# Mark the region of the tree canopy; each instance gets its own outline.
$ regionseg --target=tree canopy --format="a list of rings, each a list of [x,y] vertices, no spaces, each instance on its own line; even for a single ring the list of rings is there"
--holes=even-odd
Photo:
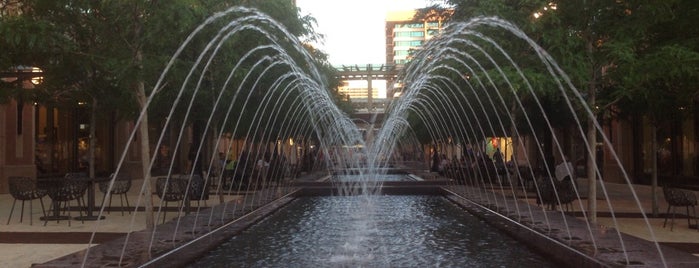
[[[450,22],[466,21],[479,16],[495,16],[514,24],[550,54],[567,74],[574,87],[580,91],[594,112],[603,118],[628,114],[646,114],[656,121],[677,118],[692,112],[697,99],[699,73],[697,29],[690,25],[699,19],[697,2],[688,0],[654,1],[543,1],[539,0],[495,1],[447,0],[448,7],[454,9]],[[478,30],[491,38],[516,60],[541,101],[542,107],[554,127],[563,128],[572,122],[570,113],[558,108],[565,106],[561,93],[531,48],[497,27],[483,27]],[[508,100],[519,98],[527,106],[524,111],[512,111],[518,114],[532,112],[529,93],[525,90],[525,80],[514,80],[510,81],[519,92]],[[487,72],[497,76],[500,70],[509,77],[516,77],[515,70],[506,64],[502,66],[492,66],[484,57],[483,62]],[[484,49],[498,62],[506,62],[503,57],[490,46],[484,45]],[[434,5],[417,14],[430,14],[429,10],[445,8]],[[495,83],[496,88],[506,87],[501,79]],[[480,55],[476,50],[469,55]]]
[[[14,66],[31,66],[41,68],[44,74],[44,82],[28,98],[44,103],[65,104],[76,100],[94,104],[105,110],[118,110],[120,115],[133,117],[139,106],[135,99],[135,85],[142,80],[147,91],[153,88],[165,65],[187,36],[209,16],[234,6],[250,6],[265,12],[285,27],[292,35],[309,40],[323,37],[314,31],[315,18],[300,15],[292,1],[256,1],[186,0],[164,1],[105,1],[28,0],[12,7],[15,14],[0,17],[0,48],[5,51],[0,58],[0,68],[7,70]],[[228,71],[243,54],[265,42],[255,32],[249,31],[226,43],[225,53],[220,53],[207,71],[203,98],[214,98],[209,89],[220,85],[215,83],[228,75]],[[158,113],[172,101],[174,89],[179,86],[202,49],[210,40],[199,37],[178,59],[155,105],[151,116],[157,119],[166,115]],[[325,53],[314,49],[313,54],[318,65],[327,77],[333,77]],[[15,96],[22,91],[3,90],[4,99]],[[216,27],[209,27],[201,37],[214,36]],[[202,105],[195,109],[203,111],[210,105]],[[136,60],[137,52],[142,55],[140,60]],[[5,82],[2,87],[10,87]]]

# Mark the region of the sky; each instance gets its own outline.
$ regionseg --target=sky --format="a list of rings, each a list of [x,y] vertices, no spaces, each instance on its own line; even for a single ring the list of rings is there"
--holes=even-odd
[[[399,10],[410,10],[424,7],[430,4],[429,0],[297,0],[296,2],[302,15],[310,15],[317,20],[316,32],[326,35],[324,44],[316,44],[316,46],[328,54],[330,63],[335,66],[343,65],[368,64],[385,64],[385,58],[385,16],[388,11]]]

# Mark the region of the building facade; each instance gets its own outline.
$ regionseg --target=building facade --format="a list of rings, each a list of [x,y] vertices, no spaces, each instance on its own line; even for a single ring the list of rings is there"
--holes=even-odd
[[[409,10],[405,11],[390,11],[386,14],[385,23],[385,38],[386,64],[394,66],[396,70],[401,70],[406,63],[410,61],[412,53],[423,45],[427,41],[436,35],[439,34],[444,26],[445,16],[453,13],[453,10],[446,10],[441,13],[434,11],[429,11],[420,18],[416,17],[418,13],[417,10]],[[387,86],[386,93],[387,98],[391,99],[400,95],[402,90],[402,82],[390,79],[386,81]]]
[[[15,100],[10,100],[9,102],[0,106],[0,193],[8,193],[9,191],[7,182],[9,177],[18,176],[36,177],[36,169],[34,161],[34,152],[35,148],[34,137],[34,126],[33,122],[34,112],[34,106],[30,104],[26,104]]]
[[[342,81],[342,86],[338,87],[338,91],[342,94],[348,97],[353,101],[357,99],[367,99],[370,93],[372,98],[375,99],[384,96],[379,96],[379,90],[369,90],[367,81]],[[357,82],[362,82],[358,84]]]
[[[422,46],[424,42],[439,34],[444,25],[444,17],[440,16],[436,16],[432,13],[428,13],[423,19],[416,18],[417,10],[409,10],[407,11],[391,11],[387,13],[385,21],[386,43],[386,63],[398,66],[403,65],[410,60],[411,51],[418,49]]]

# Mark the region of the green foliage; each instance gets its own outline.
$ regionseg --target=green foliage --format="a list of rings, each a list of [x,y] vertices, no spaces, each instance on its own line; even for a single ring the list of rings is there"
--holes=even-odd
[[[447,2],[455,6],[454,20],[465,20],[478,16],[497,16],[515,24],[551,54],[570,78],[575,87],[586,97],[596,96],[595,106],[603,107],[599,112],[609,115],[635,114],[644,113],[659,121],[679,118],[690,110],[697,96],[698,64],[697,56],[699,31],[693,24],[699,20],[699,5],[696,1],[686,0],[654,1],[650,0],[628,1],[608,1],[600,0],[552,2],[532,0],[510,1],[488,1],[452,0]],[[561,116],[556,107],[561,107],[561,92],[551,84],[541,65],[537,64],[532,52],[512,38],[507,38],[496,29],[483,28],[483,32],[492,37],[521,64],[524,72],[544,104],[551,107],[542,107],[555,125],[564,126],[570,115]],[[515,82],[515,87],[520,91],[519,96],[530,106],[522,82]],[[621,113],[608,113],[615,106],[622,109]],[[537,110],[533,107],[524,109]]]
[[[268,14],[284,26],[293,35],[310,39],[321,38],[312,28],[316,20],[309,16],[300,17],[292,1],[278,1],[274,0],[256,1],[188,0],[154,1],[139,0],[133,1],[108,0],[102,1],[46,0],[28,0],[23,3],[24,13],[14,17],[0,17],[0,48],[7,53],[0,54],[0,68],[5,69],[15,66],[37,66],[44,71],[44,82],[36,91],[32,98],[43,103],[75,105],[75,100],[89,102],[94,98],[102,111],[117,111],[120,116],[134,118],[139,107],[135,97],[137,84],[143,82],[148,94],[155,86],[166,64],[188,35],[207,18],[215,13],[240,5],[254,7]],[[182,100],[192,99],[200,74],[205,78],[200,85],[190,122],[207,118],[213,108],[211,104],[217,97],[234,65],[250,50],[273,41],[283,45],[299,63],[301,54],[290,49],[288,40],[270,40],[254,31],[246,30],[225,42],[208,69],[204,70],[201,66],[192,69],[194,62],[219,29],[238,15],[234,14],[204,29],[184,50],[174,63],[149,110],[150,116],[156,123],[165,119],[181,87],[186,87]],[[280,75],[290,70],[281,68],[269,70],[264,81],[252,88],[253,80],[242,80],[248,71],[260,73],[261,69],[253,69],[256,59],[275,53],[266,49],[250,60],[244,61],[225,90],[224,100],[232,101],[236,91],[241,88],[237,103],[251,92],[252,103],[259,104],[262,90],[267,90]],[[318,68],[328,77],[333,77],[325,53],[314,51],[313,56],[317,66],[298,66],[307,70]],[[243,115],[241,121],[252,122],[254,106],[242,110],[241,105],[235,107],[234,116]],[[12,91],[3,89],[4,98],[13,97]],[[193,70],[193,78],[183,85],[185,77]],[[259,27],[272,31],[269,26],[260,23]],[[174,118],[185,119],[182,111]],[[271,32],[276,36],[282,36],[277,32]],[[11,87],[4,82],[2,87]]]

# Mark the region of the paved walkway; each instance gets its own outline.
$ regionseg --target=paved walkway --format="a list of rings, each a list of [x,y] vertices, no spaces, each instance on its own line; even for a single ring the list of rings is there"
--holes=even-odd
[[[82,250],[86,247],[92,232],[96,231],[95,242],[105,241],[126,233],[130,230],[136,231],[145,229],[144,213],[137,213],[135,217],[115,211],[105,215],[105,220],[80,222],[73,220],[70,225],[65,221],[58,222],[50,221],[45,227],[39,219],[41,214],[39,202],[34,200],[33,225],[29,225],[28,212],[28,203],[25,209],[24,221],[19,223],[21,201],[18,203],[10,223],[6,225],[13,198],[8,194],[1,194],[0,199],[0,261],[3,267],[30,267],[32,263],[42,263],[58,257]],[[647,226],[629,192],[627,185],[617,184],[605,184],[611,206],[617,215],[616,220],[621,231],[647,240],[652,239]],[[673,229],[662,227],[664,219],[662,214],[657,218],[649,218],[650,224],[657,240],[664,244],[699,255],[699,231],[689,228],[686,218],[677,218]],[[607,226],[614,226],[613,221],[609,214],[610,207],[600,189],[598,201],[599,213],[598,223]],[[649,186],[634,185],[645,211],[651,212],[650,197],[651,191]],[[658,189],[660,201],[659,205],[661,213],[665,212],[667,206],[662,197],[662,190]],[[137,199],[137,187],[133,187],[128,197],[133,205]],[[586,181],[580,180],[581,192],[586,196]],[[208,203],[218,204],[218,197],[212,195]],[[241,197],[225,195],[225,202]],[[168,212],[168,218],[174,218],[176,213]],[[575,203],[574,207],[578,212],[581,206]],[[51,201],[47,198],[43,198],[46,205]],[[154,195],[154,203],[158,204],[159,200]],[[97,199],[101,201],[101,195],[98,190]],[[582,206],[586,206],[586,200],[582,200]],[[118,206],[119,199],[113,199]],[[72,213],[77,217],[77,211]]]
[[[647,240],[652,241],[653,234],[656,241],[694,254],[699,257],[699,232],[696,228],[696,219],[691,219],[691,229],[687,219],[685,208],[674,208],[678,213],[674,222],[674,226],[671,230],[669,219],[666,227],[663,227],[668,206],[663,197],[662,188],[657,188],[658,204],[658,217],[652,217],[652,187],[645,185],[632,185],[650,224],[652,231],[652,235],[638,206],[629,189],[629,184],[604,183],[608,194],[605,198],[599,186],[597,191],[598,199],[598,224],[610,227],[616,226],[622,232]],[[582,196],[587,196],[587,180],[582,178],[579,182]],[[580,210],[581,204],[577,203],[573,205],[577,216],[581,216]],[[581,206],[587,208],[587,199],[583,199]],[[611,217],[610,209],[615,212],[616,219]],[[699,192],[694,191],[695,196],[699,197]],[[615,219],[618,224],[613,224]]]
[[[649,241],[657,241],[662,244],[676,248],[699,256],[699,230],[696,229],[697,219],[690,218],[689,224],[685,207],[675,208],[677,214],[671,229],[671,216],[667,223],[664,228],[668,205],[663,196],[662,188],[656,189],[658,198],[658,214],[654,218],[652,211],[652,187],[644,185],[631,185],[638,198],[638,202],[631,193],[629,185],[614,183],[604,183],[605,192],[601,185],[598,181],[597,192],[597,224],[601,226],[618,229],[622,232]],[[588,179],[578,179],[579,192],[582,199],[573,202],[568,213],[580,218],[590,217],[581,211],[588,209]],[[515,195],[522,200],[526,197],[529,204],[536,205],[536,199],[534,194],[530,193],[526,195],[520,190],[513,191],[511,187],[498,188],[494,186],[494,190],[509,196]],[[699,192],[690,191],[698,197]],[[694,214],[690,207],[690,214]]]
[[[34,200],[31,216],[33,221],[31,226],[29,219],[29,202],[25,203],[25,209],[23,221],[19,223],[21,212],[21,201],[17,202],[10,223],[6,225],[13,201],[11,194],[0,194],[0,261],[2,267],[29,267],[34,263],[42,263],[85,249],[88,245],[94,231],[95,233],[94,243],[100,243],[123,235],[130,231],[138,231],[146,229],[145,213],[141,212],[134,215],[125,212],[123,216],[119,210],[104,213],[105,219],[100,221],[82,221],[72,220],[69,227],[68,221],[47,221],[45,227],[39,217],[43,216],[39,200]],[[137,203],[140,181],[134,181],[134,185],[128,194],[129,201],[132,206]],[[218,196],[212,194],[206,205],[218,204],[219,200]],[[167,220],[175,218],[177,214],[172,207],[166,214]],[[224,201],[232,201],[240,198],[240,196],[230,195],[224,195]],[[112,200],[112,205],[117,207],[121,204],[117,195]],[[98,203],[102,200],[102,194],[96,189],[96,199]],[[44,196],[43,200],[45,207],[50,205],[50,198]],[[157,196],[153,194],[153,202],[156,207],[160,202]],[[79,216],[78,211],[71,211],[72,216]],[[196,205],[196,200],[191,203]],[[173,206],[174,202],[169,205]]]

